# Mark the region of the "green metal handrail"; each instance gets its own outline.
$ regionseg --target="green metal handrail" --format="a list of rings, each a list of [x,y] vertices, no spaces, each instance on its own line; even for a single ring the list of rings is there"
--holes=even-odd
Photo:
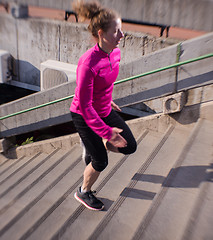
[[[213,57],[213,53],[211,53],[199,57],[190,59],[185,61],[180,62],[170,65],[160,68],[150,71],[137,75],[127,78],[117,81],[113,84],[115,85],[129,81],[135,79],[149,75],[163,71],[173,68],[174,68],[187,64],[202,60],[208,58]],[[4,120],[4,119],[18,115],[24,113],[41,108],[49,105],[63,101],[70,99],[74,97],[74,93],[73,95],[68,96],[46,103],[33,107],[14,113],[1,117],[0,116],[0,120]]]
[[[149,75],[166,70],[177,67],[190,63],[194,62],[208,58],[213,57],[213,53],[209,53],[211,54],[207,54],[196,58],[194,58],[184,61],[180,62],[170,65],[160,68],[150,71],[137,75],[124,79],[120,80],[115,82],[115,84],[118,84],[131,80],[142,77]]]

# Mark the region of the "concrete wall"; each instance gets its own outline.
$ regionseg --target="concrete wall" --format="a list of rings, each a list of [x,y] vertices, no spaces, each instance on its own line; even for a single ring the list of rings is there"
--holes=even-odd
[[[115,9],[120,12],[121,12],[122,18],[137,20],[158,24],[161,24],[186,28],[207,31],[213,31],[213,18],[212,14],[213,10],[213,0],[135,0],[131,1],[127,0],[114,0],[110,1],[106,0],[100,0],[100,2],[107,6]]]
[[[18,81],[36,86],[40,86],[40,64],[48,59],[61,61],[67,63],[77,64],[79,57],[88,49],[95,44],[95,43],[87,29],[87,25],[83,24],[73,23],[43,19],[30,18],[26,19],[15,19],[11,16],[7,14],[2,14],[0,17],[0,49],[9,51],[14,58],[17,59],[17,68]],[[144,34],[126,32],[125,36],[120,45],[122,57],[121,63],[126,63],[139,58],[144,55],[157,50],[172,45],[175,41],[168,39],[158,38]]]
[[[110,0],[99,0],[104,6],[116,9],[117,11],[121,13],[122,18],[153,23],[157,24],[161,24],[193,29],[207,31],[213,31],[213,1],[211,0],[145,0]],[[71,3],[74,0],[44,0],[16,0],[16,2],[31,5],[43,7],[53,8],[67,10],[71,10]],[[3,2],[14,2],[14,0],[0,0]]]
[[[175,68],[126,82],[120,86],[115,86],[113,94],[114,94],[114,99],[118,99],[117,104],[124,106],[133,103],[155,98],[155,96],[161,96],[171,94],[176,92],[183,91],[200,86],[213,83],[213,61],[212,57],[207,59],[203,60],[178,67],[178,69]],[[169,65],[176,63],[177,60],[178,44],[177,44],[142,57],[130,63],[123,64],[120,68],[118,79],[122,79],[136,75]],[[213,33],[210,33],[198,38],[186,41],[180,44],[180,55],[179,62],[198,57],[206,54],[213,53]],[[125,91],[121,91],[121,88],[125,89]]]
[[[68,98],[68,100],[51,105],[32,111],[25,113],[0,121],[0,138],[6,136],[10,136],[32,131],[54,125],[71,121],[71,117],[69,109],[72,100]],[[76,85],[75,82],[68,82],[70,83],[63,84],[59,86],[45,91],[39,92],[34,94],[6,104],[0,106],[0,116],[4,116],[14,112],[20,111],[52,101],[73,94]]]
[[[212,58],[204,60],[180,67],[177,69],[171,69],[163,72],[140,78],[121,84],[114,86],[113,99],[121,106],[128,106],[140,102],[145,102],[148,100],[157,98],[177,92],[184,91],[198,87],[206,86],[213,83],[213,63]],[[0,121],[0,138],[15,135],[34,130],[61,123],[69,122],[71,119],[69,108],[72,99],[68,100],[51,105],[26,113]],[[133,75],[142,73],[172,64],[176,62],[177,45],[172,46],[144,56],[134,62],[121,65],[118,79],[122,79]],[[46,91],[37,93],[10,103],[0,106],[0,116],[5,116],[12,113],[23,110],[64,97],[74,94],[75,84],[70,82]],[[213,33],[182,43],[182,48],[181,61],[213,52]],[[212,100],[212,88],[201,88],[199,92],[193,91],[194,96],[190,95],[190,103],[195,104],[207,99]],[[160,100],[157,105],[163,103]],[[152,107],[150,101],[148,106]],[[196,101],[197,97],[201,101]],[[205,89],[205,94],[203,94]]]

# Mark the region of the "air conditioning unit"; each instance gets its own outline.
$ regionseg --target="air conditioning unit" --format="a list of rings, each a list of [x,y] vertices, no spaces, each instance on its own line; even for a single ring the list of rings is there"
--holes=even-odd
[[[48,89],[67,82],[71,81],[75,81],[76,77],[76,73],[77,65],[70,64],[54,60],[48,60],[42,63],[41,64],[40,70],[41,72],[40,83],[41,91],[44,90]]]
[[[11,72],[12,57],[9,52],[8,52],[4,50],[0,50],[0,83],[5,83],[11,80],[12,77]]]

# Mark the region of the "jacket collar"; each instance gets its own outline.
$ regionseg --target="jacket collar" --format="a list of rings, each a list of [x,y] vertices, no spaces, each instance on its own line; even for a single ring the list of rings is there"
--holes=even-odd
[[[95,51],[100,52],[98,53],[105,55],[103,56],[108,56],[114,51],[112,50],[109,54],[104,51],[99,45],[98,42],[95,46]]]

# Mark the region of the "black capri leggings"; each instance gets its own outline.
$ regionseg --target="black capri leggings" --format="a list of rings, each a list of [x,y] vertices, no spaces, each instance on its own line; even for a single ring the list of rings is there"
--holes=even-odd
[[[107,152],[103,143],[102,138],[95,133],[86,123],[81,115],[76,113],[71,112],[72,118],[77,131],[79,134],[82,141],[85,146],[87,152],[91,157],[92,161],[92,165],[95,170],[100,172],[104,170],[108,164],[108,157]],[[137,145],[137,144],[133,135],[127,124],[125,122],[118,114],[118,113],[113,110],[112,110],[110,114],[105,118],[101,118],[105,123],[111,127],[116,127],[121,129],[124,130],[120,133],[122,136],[127,142],[127,147],[123,148],[118,148],[119,152],[125,154],[125,155],[134,153],[136,151]]]

